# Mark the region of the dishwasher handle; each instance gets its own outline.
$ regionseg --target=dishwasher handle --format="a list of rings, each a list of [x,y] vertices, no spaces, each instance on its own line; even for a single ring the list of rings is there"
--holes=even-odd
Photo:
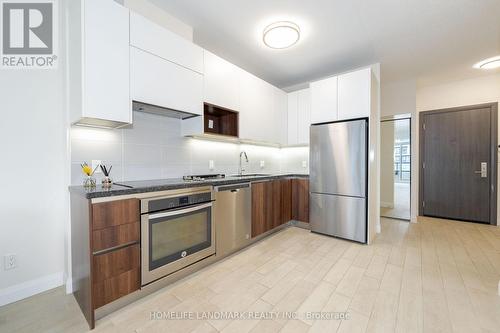
[[[228,191],[235,193],[235,192],[239,192],[240,189],[250,188],[250,183],[238,183],[240,184],[228,185],[215,187],[215,191],[217,192],[221,192]]]

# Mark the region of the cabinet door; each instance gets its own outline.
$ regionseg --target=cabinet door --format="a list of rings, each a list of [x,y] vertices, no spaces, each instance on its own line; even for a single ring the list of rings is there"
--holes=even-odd
[[[311,104],[310,93],[310,89],[299,90],[298,95],[298,144],[309,144],[309,130],[311,122],[311,117],[310,108]]]
[[[130,45],[134,46],[197,72],[203,73],[203,49],[191,42],[172,32],[157,24],[138,14],[130,12]]]
[[[287,102],[288,100],[287,93],[278,88],[274,88],[274,121],[273,123],[274,127],[273,132],[275,137],[273,142],[276,142],[284,145],[287,144],[288,139],[287,124]]]
[[[252,230],[251,232],[253,238],[268,231],[272,226],[272,186],[271,182],[268,181],[264,182],[252,183]]]
[[[339,120],[343,120],[367,117],[370,115],[371,93],[371,69],[369,68],[360,70],[338,76],[338,110]]]
[[[130,99],[129,58],[129,10],[113,1],[109,0],[88,0],[84,2],[83,45],[83,117],[100,119],[126,123],[132,123],[132,109]]]
[[[280,180],[281,192],[281,220],[280,224],[284,224],[291,220],[292,220],[292,179],[284,179]]]
[[[270,181],[272,190],[271,195],[271,201],[272,207],[271,205],[272,218],[268,226],[268,230],[271,230],[281,225],[282,223],[282,186],[280,180],[273,180],[275,181]]]
[[[292,179],[292,219],[295,220],[308,223],[309,221],[309,179]]]
[[[207,51],[204,51],[204,100],[205,102],[240,112],[240,74],[241,70],[237,67],[223,59]]]
[[[273,112],[273,91],[268,83],[246,72],[242,74],[241,85],[241,110],[239,116],[240,134],[240,138],[245,139],[261,141],[271,141],[272,139],[273,121],[274,117]]]
[[[203,104],[202,100],[203,90],[203,75],[185,68],[134,47],[131,47],[131,91],[133,100],[199,115],[203,115]]]
[[[337,77],[333,77],[310,83],[311,99],[311,121],[313,124],[318,123],[329,122],[337,120],[338,116],[338,110],[337,112],[338,103],[337,94],[338,96],[337,87]]]
[[[287,138],[288,136],[287,145],[293,145],[298,144],[298,92],[292,92],[288,94],[288,100],[287,110],[288,108],[287,117]]]

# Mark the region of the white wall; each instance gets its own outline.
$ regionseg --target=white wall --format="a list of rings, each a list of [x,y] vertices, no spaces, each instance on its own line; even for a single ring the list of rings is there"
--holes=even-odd
[[[382,84],[381,91],[381,117],[409,113],[414,113],[416,108],[416,84],[415,80],[404,80],[402,81],[398,81]]]
[[[68,218],[68,179],[67,138],[64,85],[65,80],[64,32],[62,28],[58,31],[60,36],[58,70],[0,70],[0,102],[2,113],[2,120],[0,124],[0,154],[2,158],[3,175],[1,179],[0,204],[0,219],[1,223],[0,240],[0,306],[7,303],[62,284],[65,264],[65,235]],[[16,254],[18,267],[12,270],[5,271],[3,267],[3,256],[11,253]],[[60,12],[62,17],[62,6],[60,2]]]
[[[158,7],[150,2],[145,0],[121,0],[120,3],[139,14],[175,33],[191,41],[193,40],[193,28]]]
[[[445,108],[463,106],[500,101],[500,74],[490,75],[477,78],[453,82],[439,85],[420,87],[417,89],[416,100],[416,107],[419,112],[424,111]]]

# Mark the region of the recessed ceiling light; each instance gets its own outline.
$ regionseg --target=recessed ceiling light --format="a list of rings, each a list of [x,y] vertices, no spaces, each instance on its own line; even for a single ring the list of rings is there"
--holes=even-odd
[[[297,24],[287,21],[281,21],[270,24],[266,27],[263,32],[263,40],[264,44],[271,48],[278,49],[282,49],[287,48],[297,43],[300,38],[300,30]]]
[[[492,69],[499,68],[500,66],[500,56],[496,56],[496,57],[489,58],[479,62],[473,66],[475,67],[473,68],[484,69]]]

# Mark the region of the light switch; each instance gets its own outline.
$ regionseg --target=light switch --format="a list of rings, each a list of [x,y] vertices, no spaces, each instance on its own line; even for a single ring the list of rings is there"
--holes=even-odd
[[[307,162],[308,161],[304,160],[302,162],[302,168],[307,168]]]
[[[214,161],[213,160],[209,160],[209,170],[214,170]]]
[[[262,160],[260,162],[260,168],[264,168],[265,166],[265,162],[266,161]]]
[[[101,169],[98,166],[102,164],[101,160],[92,160],[92,170],[95,170],[95,173],[102,173]]]

